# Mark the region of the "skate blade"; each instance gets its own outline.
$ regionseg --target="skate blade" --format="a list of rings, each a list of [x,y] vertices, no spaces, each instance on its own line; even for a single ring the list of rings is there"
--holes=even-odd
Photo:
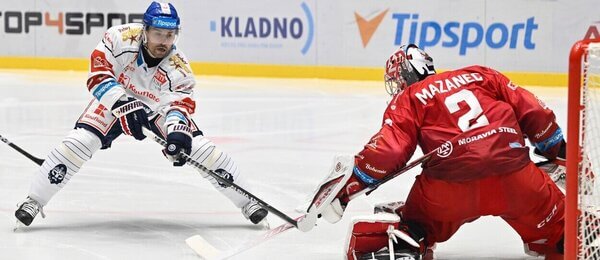
[[[16,220],[15,227],[14,225],[13,232],[17,232],[21,230],[27,226],[25,225],[18,220]]]
[[[266,230],[270,229],[270,225],[268,221],[267,222],[267,218],[262,219],[264,220],[260,220],[262,221],[257,224],[258,226],[259,224],[262,228],[262,229]]]

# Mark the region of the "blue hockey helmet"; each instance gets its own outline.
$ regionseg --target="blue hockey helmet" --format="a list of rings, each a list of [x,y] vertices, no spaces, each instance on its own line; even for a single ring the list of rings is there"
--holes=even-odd
[[[161,3],[153,1],[147,9],[143,17],[143,22],[145,26],[149,26],[157,28],[174,30],[175,29],[179,29],[180,25],[180,19],[177,12],[175,8],[172,4],[168,3]]]

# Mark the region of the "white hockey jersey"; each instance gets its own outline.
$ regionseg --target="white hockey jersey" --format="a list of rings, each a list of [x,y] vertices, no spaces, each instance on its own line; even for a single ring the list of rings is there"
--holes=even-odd
[[[97,46],[91,55],[91,59],[87,84],[88,89],[99,102],[103,106],[110,110],[117,101],[124,95],[134,97],[141,101],[152,111],[151,116],[157,112],[164,115],[169,111],[176,109],[184,113],[188,117],[194,113],[195,107],[193,96],[193,91],[195,84],[195,79],[186,57],[174,46],[172,50],[157,66],[149,68],[144,59],[141,51],[142,45],[142,35],[143,25],[134,23],[111,27],[107,30],[102,40]]]

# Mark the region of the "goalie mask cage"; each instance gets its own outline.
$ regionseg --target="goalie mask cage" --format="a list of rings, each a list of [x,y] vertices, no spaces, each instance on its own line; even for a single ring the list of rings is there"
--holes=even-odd
[[[600,174],[600,39],[577,41],[570,51],[568,85],[567,168],[565,231],[565,260],[600,259],[600,181],[594,181],[594,174]]]

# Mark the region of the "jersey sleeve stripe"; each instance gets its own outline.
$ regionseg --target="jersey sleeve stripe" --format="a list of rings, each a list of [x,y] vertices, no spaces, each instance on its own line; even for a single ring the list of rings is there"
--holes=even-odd
[[[111,79],[100,84],[96,87],[95,88],[93,92],[93,96],[96,97],[97,100],[101,100],[101,99],[108,91],[114,87],[121,85],[118,83],[113,79]]]

